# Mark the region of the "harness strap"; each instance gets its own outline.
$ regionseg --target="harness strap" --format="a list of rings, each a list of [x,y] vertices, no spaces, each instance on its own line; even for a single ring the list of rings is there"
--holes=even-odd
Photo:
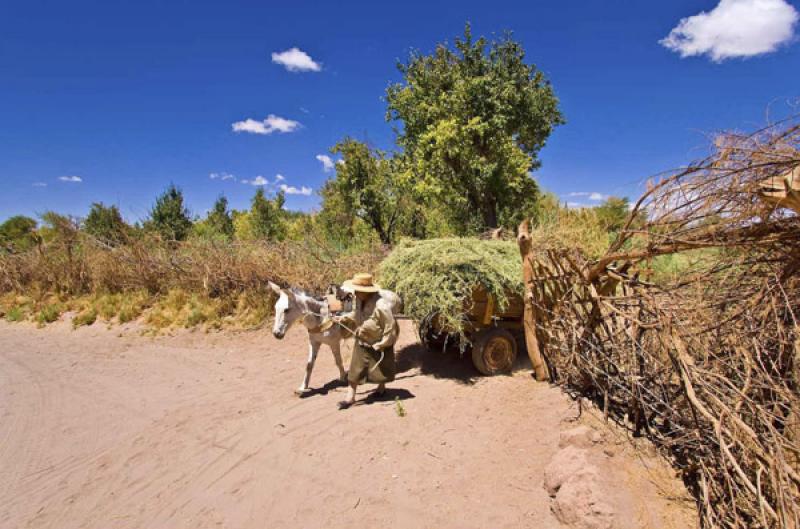
[[[324,332],[328,330],[333,326],[335,322],[329,317],[325,317],[321,323],[317,326],[312,328],[307,328],[310,334],[314,334]]]
[[[343,328],[352,334],[356,334],[353,331],[344,325],[335,321],[328,315],[308,313],[322,318],[322,322],[317,326],[312,328],[307,328],[309,334],[313,334],[327,331],[337,323]],[[376,363],[369,371],[371,373],[380,366],[385,357],[385,351],[380,349],[380,358]],[[374,349],[371,345],[365,344],[366,345],[374,350]]]

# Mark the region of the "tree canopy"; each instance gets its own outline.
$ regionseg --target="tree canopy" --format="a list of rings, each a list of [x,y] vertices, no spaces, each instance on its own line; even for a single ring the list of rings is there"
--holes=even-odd
[[[604,229],[612,232],[616,232],[622,228],[630,213],[630,206],[628,197],[616,197],[612,196],[607,198],[603,203],[595,207],[598,219]]]
[[[473,39],[469,24],[462,38],[456,39],[454,50],[442,43],[428,56],[413,52],[407,64],[398,65],[405,81],[387,88],[387,119],[399,122],[398,143],[409,160],[406,177],[418,195],[443,204],[462,232],[514,223],[530,213],[536,202],[538,187],[529,173],[540,166],[538,154],[555,127],[564,122],[555,93],[547,79],[534,65],[526,63],[524,49],[507,34],[501,40],[489,42],[484,38]]]
[[[223,237],[227,240],[232,239],[234,234],[234,226],[232,217],[228,207],[228,200],[224,195],[220,195],[215,202],[211,210],[208,214],[206,220],[209,228],[214,235]]]
[[[18,215],[9,218],[0,225],[0,251],[5,251],[11,253],[20,253],[32,248],[37,244],[39,238],[36,232],[37,224],[36,220],[23,215]]]
[[[101,203],[93,203],[88,214],[83,223],[83,230],[98,239],[112,245],[118,245],[124,243],[130,234],[130,227],[124,220],[117,206],[106,206]]]
[[[188,210],[184,204],[183,192],[172,183],[157,199],[150,213],[150,218],[146,221],[145,226],[154,230],[160,234],[163,239],[179,241],[185,240],[192,226],[192,221]]]
[[[336,177],[328,182],[323,191],[323,196],[335,200],[331,195],[337,194],[343,208],[362,220],[374,229],[382,243],[389,244],[393,242],[403,207],[410,205],[400,186],[396,175],[398,162],[384,153],[370,148],[367,144],[346,137],[332,149],[333,153],[342,155],[342,162],[336,164]]]
[[[286,213],[283,208],[285,201],[285,195],[283,191],[279,191],[273,199],[268,199],[263,188],[258,188],[251,200],[250,210],[245,212],[234,212],[233,221],[236,238],[242,240],[255,240],[259,239],[282,240],[286,237],[287,230],[286,221]]]

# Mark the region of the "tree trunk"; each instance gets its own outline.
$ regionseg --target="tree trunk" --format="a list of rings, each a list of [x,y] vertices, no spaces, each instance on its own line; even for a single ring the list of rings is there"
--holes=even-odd
[[[391,234],[390,232],[391,228],[388,229],[384,228],[380,214],[376,212],[370,212],[363,218],[377,233],[382,244],[387,245],[391,245]]]
[[[383,227],[380,223],[372,225],[377,232],[382,244],[387,245],[391,245],[391,238],[389,234]]]
[[[491,196],[484,197],[483,214],[484,228],[494,229],[498,227],[497,208],[496,200]]]

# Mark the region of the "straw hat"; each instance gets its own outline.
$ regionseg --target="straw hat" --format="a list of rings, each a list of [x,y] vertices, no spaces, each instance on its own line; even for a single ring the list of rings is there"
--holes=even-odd
[[[374,293],[380,291],[380,286],[374,283],[372,274],[366,273],[356,273],[353,278],[344,282],[342,288],[347,291],[357,291],[370,293]]]

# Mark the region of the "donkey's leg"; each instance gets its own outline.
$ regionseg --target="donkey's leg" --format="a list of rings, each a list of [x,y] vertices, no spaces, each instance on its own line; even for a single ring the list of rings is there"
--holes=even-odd
[[[341,347],[341,341],[337,340],[329,344],[334,357],[335,361],[340,373],[339,380],[343,382],[347,381],[347,373],[344,368],[342,359],[340,345]]]
[[[319,349],[320,345],[318,342],[309,341],[309,354],[306,367],[306,370],[302,384],[295,392],[297,395],[303,395],[309,391],[308,385],[309,385],[310,378]]]

